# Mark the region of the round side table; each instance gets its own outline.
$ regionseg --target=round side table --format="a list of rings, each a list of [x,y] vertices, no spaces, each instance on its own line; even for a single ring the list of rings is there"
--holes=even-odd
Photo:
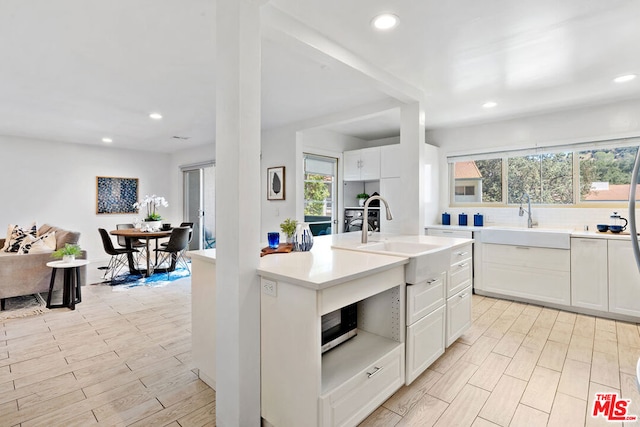
[[[52,268],[52,271],[46,308],[54,308],[67,307],[75,311],[75,304],[81,303],[81,286],[80,267],[90,264],[88,260],[81,259],[77,259],[73,261],[55,261],[49,262],[45,265]],[[63,290],[63,294],[62,303],[52,305],[51,301],[55,280],[56,273],[58,269],[63,269],[64,273]]]

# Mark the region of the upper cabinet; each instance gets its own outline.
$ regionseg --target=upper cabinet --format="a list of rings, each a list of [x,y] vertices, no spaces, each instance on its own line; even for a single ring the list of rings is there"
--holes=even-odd
[[[380,178],[400,178],[402,168],[400,144],[393,144],[393,145],[380,146]]]
[[[359,181],[376,180],[380,179],[380,164],[381,154],[380,147],[371,147],[371,148],[349,151],[345,151],[343,154],[344,166],[344,181]]]

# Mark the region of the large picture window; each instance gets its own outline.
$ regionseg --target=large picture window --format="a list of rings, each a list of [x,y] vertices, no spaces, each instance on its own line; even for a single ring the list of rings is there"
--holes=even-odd
[[[638,147],[637,140],[622,140],[616,144],[612,141],[608,147],[603,142],[551,148],[546,152],[542,149],[508,152],[494,157],[489,154],[482,154],[457,158],[450,158],[451,198],[453,204],[519,204],[525,193],[529,195],[532,203],[546,205],[571,205],[576,204],[596,206],[604,202],[627,202],[631,186],[636,185],[636,199],[640,193],[640,183],[631,184],[631,174]]]

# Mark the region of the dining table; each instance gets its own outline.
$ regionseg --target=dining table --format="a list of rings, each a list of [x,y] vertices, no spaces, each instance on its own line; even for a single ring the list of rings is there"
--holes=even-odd
[[[157,269],[155,263],[151,265],[150,246],[150,241],[155,239],[155,249],[158,249],[158,239],[169,237],[173,230],[146,231],[138,228],[132,228],[128,229],[119,229],[110,231],[110,235],[125,237],[126,245],[127,249],[132,249],[131,243],[132,239],[145,239],[146,263],[146,271],[139,269],[134,260],[132,252],[127,254],[128,257],[129,269],[132,274],[142,274],[147,276],[151,276],[155,270],[162,271]],[[156,256],[156,263],[157,261],[157,254]]]

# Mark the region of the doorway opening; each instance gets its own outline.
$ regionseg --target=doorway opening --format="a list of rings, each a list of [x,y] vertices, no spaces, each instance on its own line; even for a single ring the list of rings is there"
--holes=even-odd
[[[337,223],[337,158],[304,153],[304,221],[309,224],[310,230],[314,236],[336,233],[338,232],[335,226]]]
[[[183,207],[184,207],[183,214],[184,222],[189,222],[193,223],[193,237],[189,245],[189,250],[193,250],[215,248],[215,164],[212,162],[202,164],[183,166],[181,168],[183,172],[183,192],[184,196]]]

